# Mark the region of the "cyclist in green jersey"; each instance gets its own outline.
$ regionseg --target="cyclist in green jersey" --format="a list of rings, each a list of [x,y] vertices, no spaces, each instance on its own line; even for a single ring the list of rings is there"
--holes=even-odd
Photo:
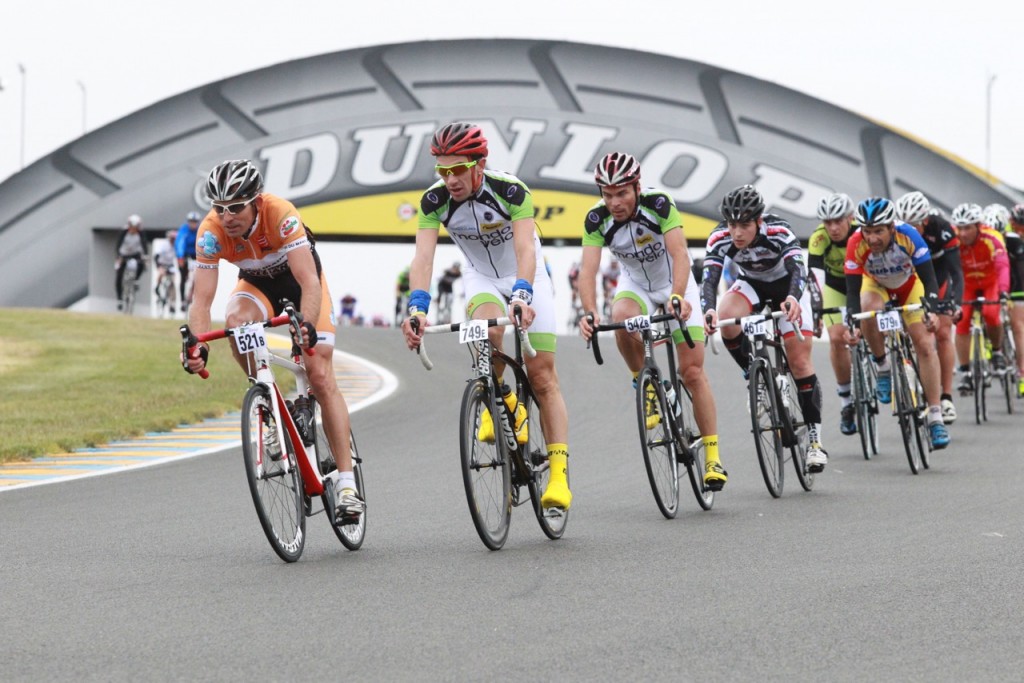
[[[691,263],[680,217],[672,198],[664,192],[640,188],[640,164],[631,154],[613,153],[605,156],[595,169],[595,180],[603,198],[589,211],[584,224],[583,251],[579,288],[584,310],[593,314],[595,324],[600,324],[601,316],[597,307],[596,280],[602,249],[606,245],[622,266],[612,299],[611,316],[615,323],[643,314],[652,315],[656,306],[665,305],[667,311],[675,314],[680,325],[686,325],[695,345],[691,350],[684,342],[681,329],[673,331],[682,381],[692,394],[695,421],[701,433],[706,455],[704,481],[709,490],[721,490],[727,479],[727,473],[719,462],[716,405],[704,368],[704,336],[698,288],[691,274]],[[636,334],[620,330],[616,332],[617,346],[635,380],[644,365],[643,347]],[[652,400],[647,400],[647,428],[652,429],[660,420]],[[579,321],[580,334],[589,341],[594,330],[585,317]],[[678,311],[668,305],[670,301],[678,302]]]
[[[833,193],[821,198],[817,208],[818,218],[823,221],[811,235],[808,248],[808,265],[821,288],[823,308],[843,307],[846,303],[846,283],[844,267],[848,239],[857,228],[853,215],[855,207],[851,198],[846,193]],[[837,382],[837,392],[841,401],[840,431],[847,435],[856,434],[855,409],[851,393],[851,358],[843,315],[830,313],[824,316],[824,322],[828,330],[830,345],[830,359]]]

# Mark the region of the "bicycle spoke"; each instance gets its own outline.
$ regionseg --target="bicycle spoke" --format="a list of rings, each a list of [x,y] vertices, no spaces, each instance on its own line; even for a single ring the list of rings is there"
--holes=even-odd
[[[655,373],[649,368],[644,368],[637,377],[636,398],[638,422],[642,454],[657,506],[666,518],[674,518],[678,510],[679,494],[678,468],[673,437],[670,433],[664,389]]]
[[[506,540],[509,529],[512,504],[510,465],[500,436],[502,432],[500,420],[494,420],[496,403],[489,387],[483,380],[475,380],[467,386],[463,399],[460,424],[460,445],[463,476],[471,517],[481,539],[487,547],[493,550],[500,549]],[[482,441],[478,438],[481,422],[486,412],[488,419],[495,421],[494,437],[489,441]]]

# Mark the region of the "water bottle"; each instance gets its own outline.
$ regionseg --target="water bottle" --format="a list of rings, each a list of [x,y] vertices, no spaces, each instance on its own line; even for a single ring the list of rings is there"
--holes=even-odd
[[[314,433],[312,407],[307,396],[298,396],[295,400],[292,406],[292,414],[299,433],[302,438],[303,442],[306,446],[311,446],[314,441]]]
[[[666,399],[670,406],[674,416],[678,418],[681,413],[681,406],[678,400],[678,398],[672,382],[666,379],[663,383],[666,393]]]

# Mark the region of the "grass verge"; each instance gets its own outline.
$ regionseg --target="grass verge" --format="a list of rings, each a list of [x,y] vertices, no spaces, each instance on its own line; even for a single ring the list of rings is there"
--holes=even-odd
[[[88,314],[48,309],[0,309],[0,432],[0,462],[8,462],[97,445],[154,431],[165,431],[183,423],[191,423],[238,409],[249,383],[231,357],[229,339],[211,344],[210,379],[204,380],[184,373],[179,363],[181,321],[148,319],[116,315]],[[284,386],[291,377],[278,377]]]

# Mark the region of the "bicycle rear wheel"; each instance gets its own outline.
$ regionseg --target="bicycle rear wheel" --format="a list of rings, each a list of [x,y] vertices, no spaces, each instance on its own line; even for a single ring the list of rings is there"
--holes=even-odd
[[[1004,323],[1003,330],[1003,340],[1002,347],[1003,355],[1006,360],[1006,368],[1001,376],[1001,379],[1006,401],[1007,410],[1008,414],[1014,414],[1014,403],[1016,396],[1018,376],[1017,377],[1016,351],[1012,331],[1009,324]]]
[[[799,402],[796,383],[791,373],[787,373],[786,391],[788,406],[783,405],[782,414],[788,417],[793,438],[789,446],[790,456],[799,481],[803,489],[808,492],[813,489],[814,481],[814,474],[808,471],[807,465],[808,433],[808,428]]]
[[[323,503],[334,532],[343,546],[352,551],[359,550],[365,537],[367,512],[365,508],[359,517],[340,520],[335,517],[333,506],[335,493],[332,489],[330,498],[324,493]],[[336,460],[323,428],[321,407],[315,399],[311,399],[314,405],[314,423],[317,455],[322,475],[326,475],[336,469]],[[350,446],[354,478],[359,496],[366,502],[366,494],[362,471],[362,462],[359,456],[353,432],[350,428]]]
[[[784,464],[781,417],[773,384],[773,374],[765,360],[758,358],[751,364],[749,374],[749,407],[756,450],[763,477],[769,493],[776,498],[781,496],[784,483]]]
[[[677,394],[681,405],[681,414],[678,421],[678,426],[683,440],[691,457],[683,457],[693,492],[701,509],[710,510],[713,506],[715,492],[705,487],[703,479],[706,463],[706,452],[702,436],[697,428],[692,399],[692,395],[682,382],[678,382]],[[684,455],[680,448],[678,455]]]
[[[637,377],[636,398],[639,432],[642,452],[648,476],[657,506],[665,518],[672,519],[677,515],[679,499],[678,464],[676,458],[674,439],[666,418],[668,408],[663,387],[656,373],[650,368],[644,368]],[[656,402],[655,409],[659,418],[657,423],[651,430],[647,430],[647,395],[649,390],[654,392]]]
[[[484,379],[475,379],[467,385],[461,406],[460,433],[461,464],[468,505],[474,525],[483,543],[491,550],[499,550],[506,540],[509,530],[512,505],[510,460],[502,437],[503,431],[494,392]],[[493,427],[494,439],[488,442],[478,440],[478,431],[485,411],[489,411],[489,418],[494,421]]]
[[[527,412],[528,441],[524,457],[530,470],[530,478],[528,482],[528,489],[534,513],[543,532],[549,539],[556,540],[562,537],[567,521],[569,511],[554,508],[544,509],[541,505],[541,498],[547,486],[550,476],[546,438],[543,432],[539,407],[528,392],[520,392],[520,399],[525,405]]]
[[[249,388],[244,398],[242,408],[242,450],[249,487],[261,526],[274,551],[286,562],[295,562],[303,552],[305,537],[305,513],[303,499],[304,491],[295,456],[289,440],[285,438],[287,454],[275,461],[264,452],[264,433],[272,425],[279,435],[283,427],[275,423],[271,403],[274,397],[267,385],[255,384]]]
[[[921,464],[925,470],[930,468],[929,455],[931,448],[931,442],[928,432],[927,422],[928,406],[916,358],[912,350],[909,339],[905,338],[905,347],[904,352],[908,361],[905,365],[915,409],[913,415],[915,431],[915,442]]]

